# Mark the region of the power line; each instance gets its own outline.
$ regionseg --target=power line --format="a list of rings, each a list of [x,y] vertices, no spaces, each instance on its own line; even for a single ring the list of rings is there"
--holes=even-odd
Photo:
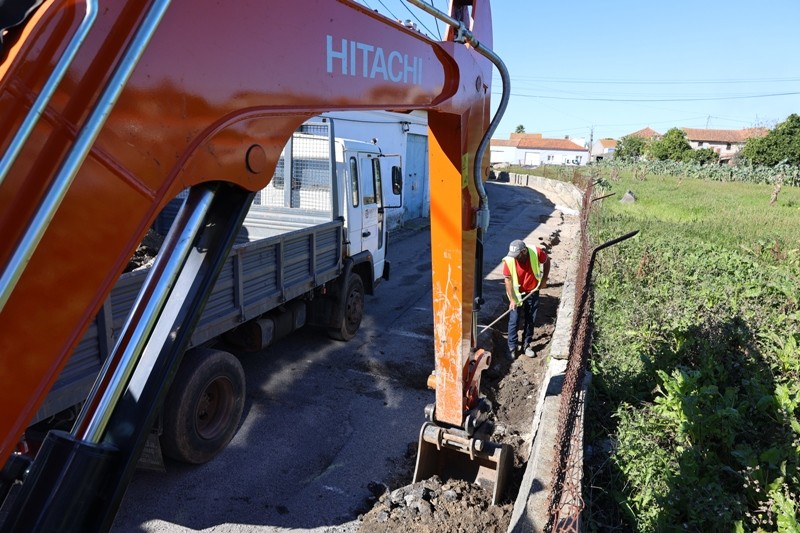
[[[402,4],[406,9],[432,37],[433,33],[427,26],[424,25],[424,24],[408,6],[405,2],[401,2]],[[437,28],[438,30],[438,26],[437,24]]]
[[[560,96],[571,95],[579,97],[596,98],[602,97],[621,98],[646,98],[651,101],[658,98],[680,98],[684,99],[693,98],[724,97],[739,97],[748,96],[759,89],[751,89],[750,91],[722,93],[717,91],[681,91],[677,92],[663,91],[625,91],[571,90],[564,88],[556,88],[539,85],[533,85],[521,86],[517,83],[518,94],[525,94],[536,93],[540,94],[555,93]]]
[[[442,37],[439,24],[439,20],[438,19],[434,19],[434,23],[436,24],[437,32],[438,37],[441,42],[442,38]],[[434,6],[433,0],[430,0],[430,5],[435,8],[435,4]]]
[[[799,82],[800,78],[788,78],[784,77],[778,78],[724,79],[694,79],[678,80],[674,79],[660,80],[639,80],[589,79],[583,78],[579,79],[569,78],[553,78],[530,76],[516,76],[511,79],[520,82],[529,81],[551,83],[582,84],[605,84],[650,85],[682,85],[727,84],[771,83],[776,83]]]
[[[395,15],[384,3],[383,0],[378,0],[379,2],[390,15],[396,20],[400,20],[400,18]]]
[[[746,99],[764,98],[786,96],[800,95],[800,92],[786,92],[784,93],[773,93],[749,95],[722,96],[714,97],[667,98],[645,98],[641,99],[629,98],[606,98],[584,97],[567,97],[513,93],[510,95],[525,98],[534,98],[558,100],[581,101],[625,102],[682,102],[705,101],[716,101]],[[493,93],[493,95],[499,95],[500,93]]]

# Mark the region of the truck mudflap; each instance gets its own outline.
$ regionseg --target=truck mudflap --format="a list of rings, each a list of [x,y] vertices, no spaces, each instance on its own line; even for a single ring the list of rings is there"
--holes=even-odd
[[[513,454],[510,445],[493,443],[487,439],[467,436],[463,430],[443,428],[427,421],[422,427],[420,432],[417,458],[413,483],[429,478],[435,474],[444,480],[449,479],[459,479],[477,484],[485,490],[492,492],[492,504],[498,504],[502,500],[508,473],[511,467]]]

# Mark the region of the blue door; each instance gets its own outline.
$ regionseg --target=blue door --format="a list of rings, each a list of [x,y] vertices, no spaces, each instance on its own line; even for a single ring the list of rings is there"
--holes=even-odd
[[[428,216],[428,203],[429,199],[428,184],[428,153],[427,136],[408,133],[407,138],[406,156],[404,162],[405,172],[403,202],[405,207],[404,220],[410,220],[416,218]]]

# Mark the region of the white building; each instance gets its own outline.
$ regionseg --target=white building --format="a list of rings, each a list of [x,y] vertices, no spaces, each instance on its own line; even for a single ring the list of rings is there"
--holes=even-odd
[[[608,159],[612,158],[618,143],[615,139],[600,139],[593,144],[591,148],[591,157],[593,161],[598,161],[604,159]]]
[[[739,130],[719,130],[686,128],[682,128],[686,135],[692,149],[703,149],[710,148],[719,155],[720,162],[729,162],[744,146],[749,138],[766,136],[770,130],[763,128],[747,128]]]
[[[560,165],[586,165],[589,160],[589,152],[586,147],[568,138],[560,139],[553,139],[543,138],[541,134],[512,133],[509,140],[491,139],[491,164],[505,164],[525,166],[538,166],[543,164]]]

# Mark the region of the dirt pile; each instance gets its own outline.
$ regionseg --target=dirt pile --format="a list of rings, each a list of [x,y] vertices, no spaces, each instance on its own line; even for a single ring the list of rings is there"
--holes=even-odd
[[[491,493],[461,480],[443,482],[436,475],[427,480],[385,492],[371,511],[364,516],[360,532],[365,533],[373,533],[393,531],[410,531],[422,533],[436,533],[454,531],[466,533],[501,533],[507,530],[510,520],[513,503],[509,502],[498,506],[491,506]]]
[[[152,266],[159,249],[163,243],[164,237],[157,233],[151,229],[145,236],[142,242],[132,256],[124,272],[128,272]]]

